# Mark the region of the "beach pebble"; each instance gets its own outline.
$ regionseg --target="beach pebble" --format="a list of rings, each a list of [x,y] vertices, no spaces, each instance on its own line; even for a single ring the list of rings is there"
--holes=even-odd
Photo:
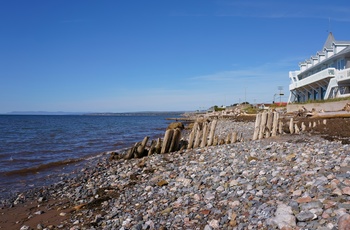
[[[310,221],[317,218],[317,215],[313,213],[310,211],[304,211],[300,212],[300,213],[296,215],[297,220],[301,222]]]
[[[346,213],[344,214],[339,218],[338,223],[338,229],[341,230],[350,230],[350,215]]]
[[[216,135],[220,138],[225,138],[234,131],[243,133],[244,141],[230,144],[211,146],[166,154],[155,154],[141,159],[115,160],[101,159],[97,164],[80,171],[81,174],[71,177],[65,177],[61,182],[40,190],[18,195],[10,203],[19,203],[31,197],[37,201],[43,196],[47,200],[69,200],[69,203],[51,207],[60,212],[59,215],[70,220],[61,223],[64,229],[90,229],[80,226],[91,225],[91,229],[269,229],[335,229],[346,230],[350,222],[350,218],[347,212],[350,208],[350,177],[348,171],[350,146],[325,140],[320,137],[303,134],[293,135],[288,134],[266,139],[251,141],[254,129],[254,122],[236,122],[221,120],[217,125]],[[70,207],[75,207],[72,212],[66,210]],[[35,214],[40,215],[40,211],[36,210]],[[44,206],[42,201],[40,209]]]

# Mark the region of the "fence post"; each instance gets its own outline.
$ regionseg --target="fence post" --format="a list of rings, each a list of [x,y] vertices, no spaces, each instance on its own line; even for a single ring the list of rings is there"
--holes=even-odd
[[[194,143],[193,148],[197,148],[199,147],[202,135],[202,130],[198,129],[197,130],[196,135]]]
[[[262,114],[260,125],[259,135],[259,139],[262,139],[264,137],[264,133],[266,125],[267,119],[267,113],[265,110]]]
[[[258,113],[256,116],[256,118],[254,130],[253,139],[251,140],[256,140],[258,139],[259,131],[260,124],[261,120],[261,113]]]
[[[232,135],[231,139],[231,143],[236,143],[237,141],[237,132],[233,132]]]
[[[179,148],[179,144],[181,137],[181,132],[179,128],[176,128],[174,131],[171,143],[169,150],[169,152],[173,152],[178,150]]]
[[[200,146],[201,147],[203,148],[204,147],[207,145],[208,135],[208,131],[209,127],[208,122],[204,122],[206,123],[203,123],[203,133],[202,140]]]
[[[209,139],[207,145],[209,146],[213,145],[214,140],[214,136],[216,127],[218,120],[216,119],[214,119],[211,123],[209,135]]]
[[[293,118],[290,118],[289,128],[290,132],[290,134],[293,134],[294,132],[294,125]]]
[[[189,136],[188,147],[189,149],[193,148],[194,138],[195,140],[195,135],[197,131],[198,127],[198,123],[196,121],[193,126],[192,130]]]
[[[173,129],[169,129],[167,130],[166,130],[164,138],[163,143],[161,150],[161,154],[167,153],[169,150],[170,145],[174,130]]]
[[[272,136],[276,136],[277,134],[278,125],[279,113],[275,111],[274,113],[273,111],[273,121],[272,132]]]
[[[272,112],[268,112],[267,117],[268,115],[267,122],[266,128],[268,128],[265,131],[265,138],[267,138],[271,136],[272,130],[273,114]]]

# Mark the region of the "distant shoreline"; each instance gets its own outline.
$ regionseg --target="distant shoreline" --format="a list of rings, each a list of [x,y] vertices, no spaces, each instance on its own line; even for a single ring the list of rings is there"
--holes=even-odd
[[[64,115],[91,116],[137,116],[156,115],[154,116],[161,115],[180,115],[184,113],[186,113],[189,111],[155,111],[125,112],[120,112],[116,113],[110,112],[99,113],[89,112],[81,112],[83,113],[77,112],[55,112],[35,111],[13,111],[15,112],[4,113],[0,113],[0,115],[61,115],[66,116]]]

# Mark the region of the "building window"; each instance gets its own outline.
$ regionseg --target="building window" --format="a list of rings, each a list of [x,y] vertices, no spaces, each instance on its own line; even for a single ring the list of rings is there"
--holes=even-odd
[[[341,59],[337,61],[337,69],[340,70],[345,69],[345,59]]]

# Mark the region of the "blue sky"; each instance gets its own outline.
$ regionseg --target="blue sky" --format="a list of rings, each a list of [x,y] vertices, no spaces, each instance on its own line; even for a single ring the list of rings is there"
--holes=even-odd
[[[246,100],[251,103],[271,102],[281,85],[285,94],[282,100],[287,101],[289,83],[288,72],[299,68],[298,63],[308,58],[322,48],[329,31],[333,32],[336,40],[350,40],[350,4],[346,1],[315,1],[207,0],[119,0],[109,1],[73,0],[0,0],[0,113],[15,111],[113,112],[154,111],[178,111],[208,108],[213,105],[228,105]]]

